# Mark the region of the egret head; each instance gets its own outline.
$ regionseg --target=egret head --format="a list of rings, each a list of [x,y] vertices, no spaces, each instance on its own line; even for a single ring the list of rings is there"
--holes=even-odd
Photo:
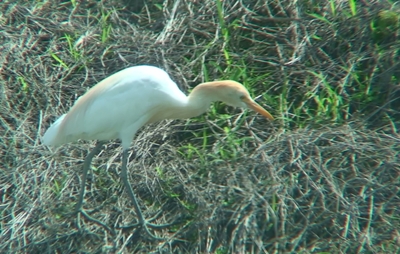
[[[247,89],[241,84],[235,81],[229,80],[225,80],[223,81],[217,81],[206,83],[204,84],[209,84],[210,88],[211,95],[217,100],[219,100],[231,106],[251,109],[271,120],[274,119],[272,115],[252,99]]]

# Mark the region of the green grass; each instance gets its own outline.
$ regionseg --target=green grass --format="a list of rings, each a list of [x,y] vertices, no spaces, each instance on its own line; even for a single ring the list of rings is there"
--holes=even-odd
[[[79,61],[82,57],[82,53],[77,50],[75,46],[76,44],[76,39],[72,36],[68,34],[65,34],[64,38],[67,43],[68,47],[68,50],[74,61]]]
[[[26,81],[24,77],[19,76],[18,78],[17,76],[17,79],[19,82],[21,86],[21,90],[25,93],[28,93],[29,91],[29,85],[27,81]]]
[[[351,11],[352,16],[356,16],[357,14],[357,7],[356,0],[348,0],[350,9]]]
[[[101,29],[101,37],[100,35],[101,41],[102,43],[106,43],[109,39],[111,34],[112,29],[112,25],[109,21],[109,18],[112,13],[113,12],[109,11],[101,10],[101,17],[99,21]]]
[[[219,23],[219,27],[221,30],[221,32],[223,40],[223,51],[226,63],[227,63],[228,69],[231,64],[232,64],[228,47],[230,38],[229,31],[228,27],[225,22],[224,12],[223,3],[221,0],[215,0],[216,5],[217,9],[218,19]]]
[[[55,53],[54,52],[50,52],[50,55],[53,59],[54,60],[59,64],[55,66],[61,66],[65,68],[65,69],[69,69],[68,65]]]

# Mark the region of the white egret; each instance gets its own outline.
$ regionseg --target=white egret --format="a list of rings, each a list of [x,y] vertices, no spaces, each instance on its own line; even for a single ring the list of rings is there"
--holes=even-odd
[[[245,87],[237,82],[228,80],[209,82],[200,84],[193,89],[188,97],[184,94],[166,72],[156,67],[143,65],[127,68],[116,73],[103,80],[93,87],[77,100],[68,113],[63,115],[50,126],[43,136],[43,144],[50,146],[57,146],[78,140],[99,140],[95,148],[86,156],[83,168],[83,175],[80,194],[76,209],[90,219],[104,226],[105,225],[87,215],[82,208],[86,178],[93,156],[99,152],[104,141],[115,139],[121,140],[123,149],[121,173],[121,179],[134,206],[138,221],[135,225],[145,229],[149,236],[155,238],[150,232],[148,228],[160,228],[164,225],[155,225],[145,220],[128,179],[127,170],[128,150],[135,135],[139,128],[147,124],[167,119],[183,119],[197,116],[207,111],[213,101],[221,101],[232,106],[252,109],[267,118],[273,120],[272,115],[254,101]]]

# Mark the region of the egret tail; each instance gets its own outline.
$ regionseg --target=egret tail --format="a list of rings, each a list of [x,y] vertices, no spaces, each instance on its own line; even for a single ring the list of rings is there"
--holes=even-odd
[[[45,145],[50,146],[57,146],[61,145],[65,143],[63,139],[62,141],[61,138],[64,136],[62,135],[58,135],[59,131],[60,125],[66,114],[64,114],[55,121],[45,133],[42,139],[42,143]]]

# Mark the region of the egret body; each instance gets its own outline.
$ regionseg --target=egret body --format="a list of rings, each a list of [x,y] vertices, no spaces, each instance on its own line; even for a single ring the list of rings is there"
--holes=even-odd
[[[145,228],[147,233],[151,235],[147,227],[157,228],[159,226],[149,223],[144,219],[128,179],[126,165],[128,157],[127,152],[138,129],[147,124],[167,119],[183,119],[197,116],[207,111],[213,101],[221,101],[232,106],[251,109],[273,121],[273,116],[255,102],[250,96],[246,88],[238,82],[228,80],[203,83],[195,87],[188,97],[184,94],[166,72],[156,67],[143,65],[127,68],[116,73],[103,80],[89,90],[77,100],[71,109],[52,124],[43,136],[43,144],[50,146],[57,146],[78,140],[97,140],[101,141],[85,160],[83,172],[82,187],[76,210],[82,212],[84,190],[87,173],[94,155],[100,150],[102,142],[114,139],[121,139],[123,150],[121,176],[128,193],[134,205],[138,219],[137,225]]]

